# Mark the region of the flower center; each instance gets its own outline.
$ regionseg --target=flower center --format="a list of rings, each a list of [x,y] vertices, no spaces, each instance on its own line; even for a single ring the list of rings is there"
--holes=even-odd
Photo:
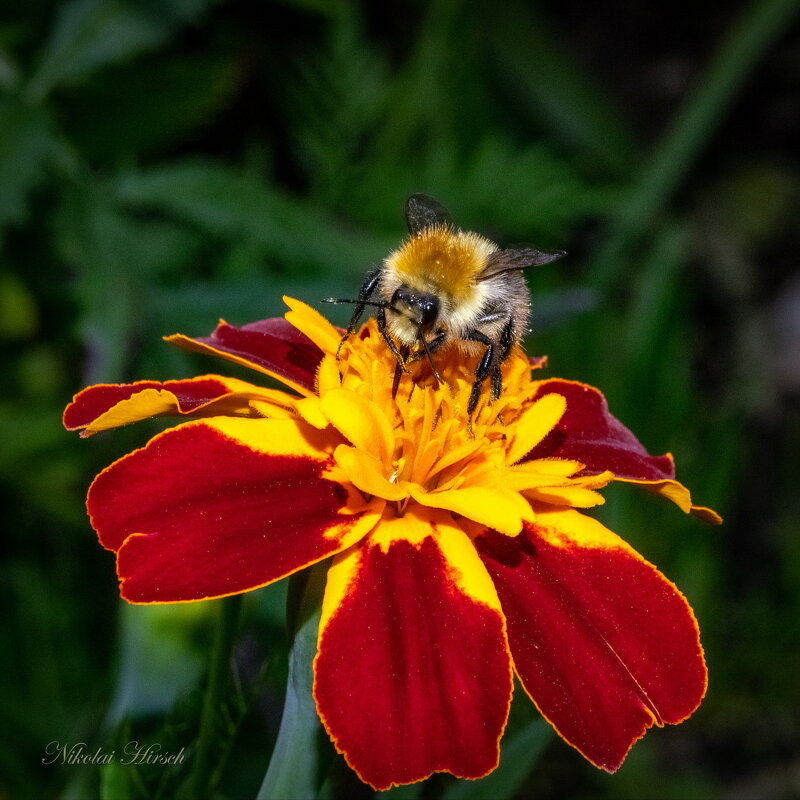
[[[507,429],[531,403],[535,389],[530,380],[531,364],[520,350],[513,352],[503,365],[503,390],[499,399],[491,402],[488,381],[475,411],[470,419],[467,409],[475,376],[474,371],[480,355],[466,354],[455,344],[433,355],[441,383],[436,379],[427,358],[408,364],[406,372],[397,374],[397,363],[378,330],[374,320],[369,320],[353,341],[345,343],[337,366],[342,388],[368,398],[382,411],[393,431],[391,451],[382,458],[385,477],[392,483],[411,482],[429,492],[459,488],[466,483],[474,483],[479,472],[501,468],[505,463]],[[320,395],[326,387],[320,385]]]

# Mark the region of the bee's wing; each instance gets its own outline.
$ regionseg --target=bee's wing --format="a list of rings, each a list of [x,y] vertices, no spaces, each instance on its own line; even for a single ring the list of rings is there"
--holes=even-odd
[[[543,251],[530,247],[522,247],[518,248],[499,249],[489,255],[486,265],[476,278],[480,281],[504,272],[524,269],[529,267],[542,265],[558,259],[566,255],[566,251]]]
[[[424,194],[412,194],[406,202],[405,213],[409,234],[415,235],[425,228],[437,225],[443,225],[452,226],[452,221],[449,213],[436,199]]]

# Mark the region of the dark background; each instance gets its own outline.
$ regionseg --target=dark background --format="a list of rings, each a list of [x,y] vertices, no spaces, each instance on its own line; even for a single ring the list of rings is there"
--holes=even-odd
[[[172,378],[232,369],[169,349],[162,334],[206,335],[222,316],[234,325],[279,314],[284,292],[315,305],[323,296],[353,294],[365,272],[402,239],[402,203],[412,191],[430,192],[450,208],[457,222],[506,243],[568,249],[570,257],[528,274],[535,310],[528,352],[550,355],[549,375],[585,380],[603,389],[613,411],[655,453],[671,451],[697,502],[717,508],[727,524],[713,529],[630,487],[612,487],[600,516],[683,589],[698,615],[710,671],[709,693],[699,711],[682,726],[649,733],[614,777],[600,773],[554,736],[535,765],[525,761],[503,796],[550,798],[790,798],[800,796],[800,491],[800,296],[798,202],[800,198],[800,41],[795,27],[797,1],[699,2],[688,13],[667,2],[420,2],[33,0],[0,4],[0,272],[2,591],[0,658],[0,797],[90,797],[169,797],[181,775],[143,769],[132,785],[92,766],[42,765],[47,743],[85,741],[92,751],[141,737],[179,748],[192,741],[212,604],[126,608],[118,598],[112,556],[98,547],[82,505],[92,475],[159,429],[151,422],[83,441],[60,428],[61,409],[87,382]],[[251,595],[237,658],[240,686],[229,705],[229,734],[220,747],[221,797],[253,797],[263,776],[280,717],[286,658],[282,586]],[[440,776],[400,797],[456,797],[453,780]],[[523,727],[537,712],[519,696],[511,721]]]

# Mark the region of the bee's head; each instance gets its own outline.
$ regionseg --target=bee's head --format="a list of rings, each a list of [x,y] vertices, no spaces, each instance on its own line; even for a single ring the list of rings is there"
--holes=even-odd
[[[440,312],[440,302],[438,297],[433,293],[414,290],[405,284],[401,284],[393,293],[390,304],[393,309],[413,322],[419,332],[428,333],[437,322]]]

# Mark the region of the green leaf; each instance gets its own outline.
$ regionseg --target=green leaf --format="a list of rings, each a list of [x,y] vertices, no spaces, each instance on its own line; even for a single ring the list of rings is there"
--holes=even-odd
[[[290,7],[294,7],[307,11],[316,12],[327,16],[333,13],[336,3],[331,0],[273,0],[276,4]]]
[[[298,52],[290,66],[294,72],[284,89],[286,107],[292,109],[286,120],[293,129],[292,141],[296,146],[315,198],[330,207],[345,208],[352,211],[359,201],[359,188],[365,179],[369,164],[362,157],[365,144],[373,133],[389,101],[388,66],[369,39],[363,34],[357,14],[338,13],[329,31],[327,46],[311,52]]]
[[[231,662],[240,620],[243,595],[239,594],[221,598],[215,602],[217,618],[212,645],[209,654],[209,670],[204,691],[199,733],[193,749],[191,771],[187,779],[175,796],[181,800],[204,800],[211,797],[221,774],[225,758],[236,729],[236,723],[228,712],[225,696],[231,681]],[[236,703],[243,710],[241,702]],[[240,692],[236,686],[236,696]]]
[[[0,233],[9,224],[24,222],[27,212],[28,195],[44,180],[46,164],[56,148],[56,141],[49,116],[44,110],[28,106],[11,95],[0,99]]]
[[[421,797],[423,788],[427,784],[423,781],[417,783],[395,786],[388,790],[382,792],[376,793],[376,798],[380,798],[380,800],[417,800]]]
[[[542,142],[522,149],[494,136],[487,136],[466,162],[457,163],[455,159],[443,164],[438,182],[451,186],[454,197],[463,198],[464,225],[490,225],[503,231],[505,236],[535,237],[538,246],[554,247],[564,243],[558,240],[573,226],[601,209],[607,198],[607,189],[587,184],[572,165],[557,155],[549,145]]]
[[[28,289],[15,275],[7,274],[0,274],[0,339],[23,339],[31,337],[37,330],[39,322],[39,316],[36,302],[32,294]]]
[[[84,78],[93,71],[109,64],[122,62],[161,45],[175,29],[197,17],[210,0],[172,0],[168,2],[134,2],[123,0],[73,0],[61,6],[49,39],[45,45],[39,66],[26,89],[28,97],[38,103],[57,85],[74,83]]]
[[[355,233],[329,215],[265,183],[219,163],[195,160],[179,162],[124,176],[117,184],[117,196],[132,207],[159,211],[191,223],[204,231],[236,241],[246,237],[261,245],[276,263],[276,271],[334,271],[351,277],[360,276],[371,262],[384,256],[391,246],[388,241],[366,233]]]
[[[141,59],[134,63],[106,70],[98,80],[90,81],[78,91],[69,92],[60,105],[64,128],[89,164],[104,164],[108,161],[130,163],[163,149],[204,124],[225,104],[235,88],[238,76],[234,53],[204,54]]]
[[[488,134],[465,156],[457,154],[444,144],[434,146],[419,154],[416,169],[417,185],[397,185],[392,203],[399,209],[407,194],[420,190],[432,193],[449,208],[458,224],[467,229],[488,231],[494,237],[499,231],[507,241],[530,241],[541,247],[562,247],[568,230],[587,218],[597,214],[608,203],[609,191],[607,187],[589,184],[574,167],[544,142],[522,148],[495,134]],[[388,182],[386,174],[376,173],[368,176],[369,191],[375,195],[389,191],[380,187]]]
[[[316,308],[335,324],[346,326],[353,309],[347,305],[325,305],[321,303],[322,298],[338,295],[348,291],[357,292],[358,282],[348,283],[332,275],[313,280],[306,277],[284,277],[269,275],[253,275],[232,280],[207,282],[191,281],[176,287],[160,290],[152,295],[150,312],[154,321],[151,327],[158,331],[182,331],[195,334],[207,333],[221,316],[233,324],[243,324],[254,320],[283,315],[287,309],[282,297],[286,295],[303,301]]]
[[[166,711],[178,697],[188,692],[195,684],[202,670],[204,656],[192,642],[207,621],[212,608],[206,603],[167,605],[138,605],[120,604],[120,655],[115,694],[108,713],[107,722],[114,724],[126,717],[137,718]]]
[[[151,286],[156,279],[171,270],[184,267],[193,256],[196,239],[192,233],[165,221],[140,220],[117,208],[110,196],[99,187],[86,183],[67,193],[57,219],[57,245],[63,259],[74,267],[76,276],[75,293],[84,312],[81,322],[81,332],[87,348],[87,381],[118,380],[124,376],[133,338],[145,325]]]
[[[20,76],[18,64],[5,49],[6,41],[0,41],[0,90],[9,92],[17,89],[20,81]],[[9,27],[3,26],[0,30],[0,39],[5,38],[4,35]]]
[[[630,385],[641,385],[654,376],[646,374],[649,365],[651,370],[656,361],[653,356],[666,338],[669,322],[677,316],[669,301],[678,290],[677,277],[686,263],[688,250],[688,233],[685,226],[678,223],[663,226],[656,234],[650,252],[642,259],[635,275],[631,276],[632,290],[631,304],[627,316],[625,336],[621,354],[627,363],[626,382]]]
[[[316,796],[318,774],[317,737],[321,728],[312,693],[313,677],[312,663],[317,650],[317,636],[321,610],[321,601],[327,575],[328,562],[314,566],[290,579],[289,599],[287,604],[289,629],[294,635],[289,657],[289,670],[284,708],[279,733],[268,769],[256,800],[282,800],[286,798],[302,800]]]
[[[522,785],[525,779],[533,770],[546,745],[552,737],[552,728],[542,719],[534,719],[525,727],[502,741],[499,767],[484,778],[474,781],[460,781],[447,788],[443,795],[443,800],[485,800],[490,797],[494,800],[503,800],[514,797]]]
[[[493,23],[486,30],[494,63],[503,78],[504,90],[510,94],[518,107],[537,127],[543,122],[553,129],[558,140],[568,142],[579,151],[623,174],[629,170],[637,149],[632,133],[624,118],[610,102],[603,88],[581,69],[564,45],[564,38],[555,30],[549,27],[545,18],[535,10],[534,4],[500,3],[493,8]]]
[[[100,767],[100,800],[135,800],[141,795],[133,780],[134,769],[117,761],[113,761]]]

